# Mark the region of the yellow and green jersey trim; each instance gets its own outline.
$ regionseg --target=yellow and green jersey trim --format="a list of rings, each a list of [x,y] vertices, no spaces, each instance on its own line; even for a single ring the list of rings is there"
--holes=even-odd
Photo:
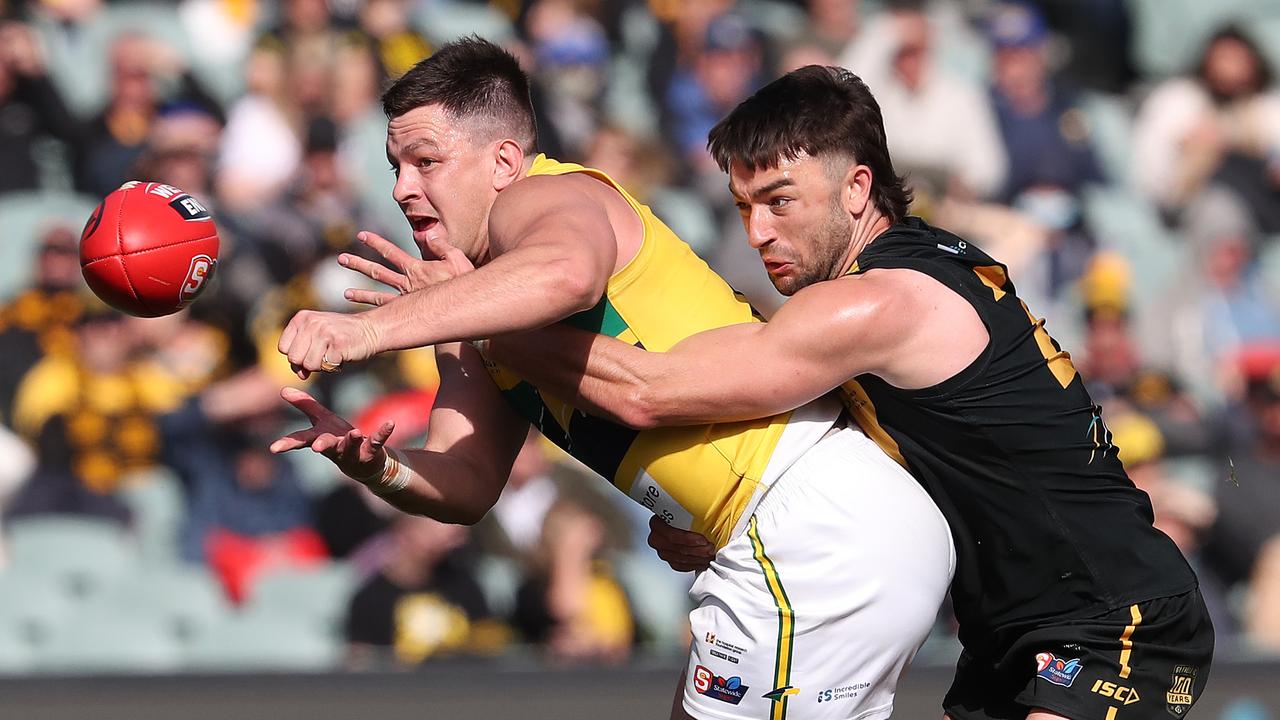
[[[556,444],[673,526],[700,532],[721,548],[741,527],[764,487],[825,432],[836,417],[824,418],[810,409],[752,421],[638,431],[582,412],[515,375],[509,369],[489,363],[490,373],[512,406]],[[564,320],[567,324],[658,352],[666,351],[689,336],[725,325],[760,321],[749,304],[648,209],[602,171],[536,156],[528,176],[584,173],[615,188],[639,216],[645,235],[636,256],[609,278],[604,296],[596,306]]]

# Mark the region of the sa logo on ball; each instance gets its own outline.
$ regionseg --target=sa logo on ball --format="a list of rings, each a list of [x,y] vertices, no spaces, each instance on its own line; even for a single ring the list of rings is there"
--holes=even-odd
[[[192,258],[184,283],[180,291],[180,297],[183,302],[189,302],[199,295],[212,275],[217,261],[206,254],[199,254]]]

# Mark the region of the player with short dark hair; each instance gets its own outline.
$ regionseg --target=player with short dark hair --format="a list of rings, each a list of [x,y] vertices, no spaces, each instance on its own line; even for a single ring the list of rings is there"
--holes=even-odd
[[[947,517],[956,537],[959,564],[951,591],[964,651],[944,709],[953,720],[1012,718],[1091,720],[1182,717],[1204,689],[1212,657],[1213,632],[1194,574],[1172,541],[1154,528],[1150,500],[1128,480],[1108,431],[1071,360],[1019,298],[1004,266],[963,239],[901,212],[907,194],[888,157],[879,109],[863,83],[846,69],[810,66],[786,75],[747,99],[711,132],[711,150],[726,171],[752,247],[758,250],[774,285],[790,297],[769,323],[721,328],[690,337],[667,352],[652,352],[557,326],[513,342],[495,338],[489,354],[579,407],[639,428],[750,418],[778,412],[838,388],[859,425],[923,484]],[[697,564],[697,553],[671,546],[673,530],[650,540],[684,566]],[[568,356],[589,358],[584,367],[565,365]]]
[[[825,397],[761,419],[639,431],[583,412],[458,342],[560,322],[661,351],[700,331],[757,320],[749,306],[648,209],[601,171],[530,155],[535,138],[526,86],[513,58],[496,46],[474,39],[448,45],[388,89],[388,158],[398,177],[394,192],[426,261],[415,261],[383,239],[365,236],[400,272],[346,254],[341,262],[406,294],[351,292],[349,297],[379,306],[356,315],[302,311],[290,321],[279,346],[300,374],[331,370],[385,351],[434,344],[442,379],[423,450],[383,450],[389,427],[368,438],[299,390],[286,389],[283,397],[308,415],[313,425],[273,443],[276,453],[310,446],[402,510],[452,522],[475,523],[497,500],[529,424],[666,522],[692,532],[691,542],[715,551],[715,562],[694,581],[691,653],[673,714],[709,718],[888,718],[897,681],[932,626],[955,559],[945,521],[918,484],[866,436],[842,423],[839,402]]]

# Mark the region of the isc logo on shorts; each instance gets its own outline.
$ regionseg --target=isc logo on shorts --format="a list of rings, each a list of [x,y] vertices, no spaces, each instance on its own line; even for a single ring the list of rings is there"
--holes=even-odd
[[[1117,701],[1127,705],[1139,702],[1140,698],[1136,689],[1128,687],[1116,685],[1115,683],[1105,682],[1099,679],[1092,686],[1091,691],[1105,697],[1113,698]]]

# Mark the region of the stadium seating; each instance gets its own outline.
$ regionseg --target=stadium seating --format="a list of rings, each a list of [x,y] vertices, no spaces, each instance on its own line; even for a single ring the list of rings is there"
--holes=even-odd
[[[1133,54],[1139,70],[1148,76],[1161,77],[1190,71],[1203,49],[1204,43],[1217,28],[1233,22],[1247,32],[1253,32],[1258,21],[1280,18],[1280,8],[1267,0],[1215,0],[1209,3],[1198,0],[1130,0],[1134,31]],[[1259,42],[1266,42],[1264,35],[1257,35]]]
[[[13,675],[27,672],[33,667],[33,654],[30,644],[18,634],[11,632],[11,628],[6,624],[0,623],[0,675]]]
[[[311,623],[291,620],[283,613],[270,616],[258,614],[233,615],[193,642],[184,652],[184,663],[187,669],[214,672],[237,672],[271,670],[280,671],[318,671],[334,668],[341,657],[341,645],[334,634],[319,630]]]
[[[49,576],[10,568],[0,576],[0,648],[11,649],[23,657],[7,658],[7,652],[0,652],[0,671],[12,669],[4,660],[25,665],[39,646],[49,641],[77,610],[75,599],[63,585]]]
[[[132,612],[123,612],[119,607],[76,614],[70,621],[57,628],[49,642],[39,647],[34,659],[34,667],[41,671],[64,674],[71,673],[91,673],[114,674],[172,672],[180,666],[182,655],[180,643],[171,635],[162,619],[148,614],[141,607]]]
[[[168,567],[149,568],[121,580],[93,602],[92,607],[108,615],[140,613],[152,618],[159,623],[171,638],[182,643],[192,643],[212,631],[225,621],[231,610],[216,580],[205,570],[192,566],[173,565]]]
[[[132,534],[137,544],[141,562],[146,565],[160,565],[176,562],[179,556],[179,534],[186,509],[178,479],[171,471],[158,468],[136,476],[122,486],[120,497],[132,512]]]
[[[136,547],[116,523],[89,517],[48,515],[14,520],[8,525],[11,570],[50,578],[77,597],[86,597],[102,590],[124,575],[137,562]]]
[[[1180,245],[1165,227],[1151,204],[1135,193],[1112,186],[1087,188],[1084,197],[1084,207],[1087,224],[1098,239],[1100,247],[1117,251],[1130,261],[1133,267],[1142,268],[1142,272],[1134,274],[1134,285],[1130,296],[1140,310],[1144,302],[1157,302],[1185,265],[1186,248]]]
[[[516,597],[521,579],[518,565],[510,559],[495,555],[485,555],[478,560],[476,570],[476,580],[483,592],[489,611],[498,617],[508,617],[515,607]]]
[[[312,569],[292,569],[276,571],[257,580],[252,588],[250,596],[242,614],[268,623],[274,620],[303,624],[326,632],[338,628],[349,601],[356,587],[356,575],[350,566],[338,562]]]
[[[496,42],[501,42],[514,37],[514,31],[508,18],[492,6],[474,3],[452,2],[417,3],[414,24],[426,33],[431,41],[440,44],[473,33]]]

